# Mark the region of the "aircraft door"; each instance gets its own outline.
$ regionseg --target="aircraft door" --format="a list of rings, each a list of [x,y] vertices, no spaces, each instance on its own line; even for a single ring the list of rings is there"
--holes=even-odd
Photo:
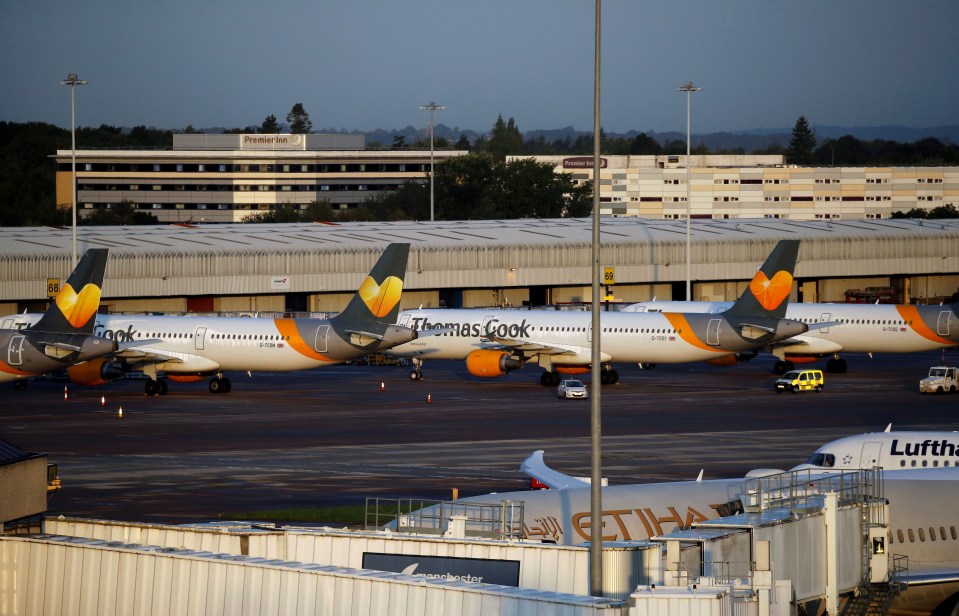
[[[942,311],[939,316],[938,323],[937,333],[941,336],[949,336],[949,321],[951,313],[950,311]]]
[[[195,333],[195,350],[204,350],[205,336],[207,328],[203,327],[198,327]]]
[[[330,326],[327,324],[318,326],[316,333],[314,348],[317,353],[326,353],[328,349],[328,338]]]
[[[707,344],[713,346],[718,346],[720,343],[719,338],[721,319],[710,319],[707,328]]]
[[[25,336],[21,335],[15,335],[11,337],[8,349],[8,358],[7,363],[11,366],[18,366],[22,364],[22,353]]]
[[[400,315],[397,325],[405,327],[409,321],[410,317],[409,313],[405,313]]]
[[[860,468],[870,468],[880,465],[881,443],[877,442],[868,442],[863,445],[860,463]]]
[[[480,342],[491,342],[490,338],[487,337],[487,333],[490,322],[496,318],[492,315],[488,315],[483,317],[480,333]]]
[[[830,321],[831,317],[831,313],[823,313],[820,318],[820,323],[826,323]],[[824,333],[829,333],[829,327],[824,327],[816,331]]]

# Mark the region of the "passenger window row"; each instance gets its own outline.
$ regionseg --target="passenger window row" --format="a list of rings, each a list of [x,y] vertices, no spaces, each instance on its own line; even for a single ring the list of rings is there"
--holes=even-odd
[[[905,543],[908,536],[908,543],[915,543],[917,534],[919,542],[925,542],[928,535],[928,540],[932,542],[937,541],[937,530],[933,527],[929,527],[927,535],[927,529],[923,528],[913,529],[906,529],[905,534],[903,529],[898,529],[895,534],[895,538],[900,544]],[[949,538],[955,542],[959,538],[959,534],[955,526],[950,526],[949,531]],[[947,531],[945,527],[939,527],[938,532],[938,540],[947,541]],[[894,543],[894,537],[891,530],[889,536],[890,544]]]

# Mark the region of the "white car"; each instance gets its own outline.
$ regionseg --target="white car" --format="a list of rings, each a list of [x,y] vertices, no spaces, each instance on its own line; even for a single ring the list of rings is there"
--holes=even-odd
[[[560,382],[557,389],[557,398],[564,398],[568,399],[573,398],[580,398],[584,399],[588,398],[588,392],[585,386],[580,380],[568,379]]]

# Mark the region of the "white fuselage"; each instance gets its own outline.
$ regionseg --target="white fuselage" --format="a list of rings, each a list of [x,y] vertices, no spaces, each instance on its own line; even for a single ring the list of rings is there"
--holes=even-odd
[[[896,431],[870,433],[842,438],[822,446],[803,464],[791,470],[841,471],[879,467],[888,472],[920,468],[938,468],[959,467],[959,433],[944,431]]]
[[[531,355],[537,355],[540,349],[552,348],[551,363],[558,365],[582,365],[590,363],[593,336],[591,314],[583,311],[450,309],[421,309],[400,312],[397,324],[411,327],[416,330],[449,329],[447,333],[418,339],[390,349],[388,354],[421,359],[463,359],[473,350],[513,348]],[[734,353],[739,349],[725,349],[701,339],[673,315],[660,313],[638,314],[604,312],[601,317],[602,329],[601,352],[604,362],[680,363],[712,359]],[[530,343],[524,345],[494,340],[494,336],[501,339],[515,339]]]
[[[922,306],[877,304],[789,303],[785,318],[801,321],[811,326],[809,331],[796,338],[797,343],[791,347],[788,340],[778,344],[788,347],[786,353],[826,355],[841,352],[868,353],[899,353],[935,350],[959,344],[959,331],[955,331],[955,316],[948,306]],[[731,302],[650,301],[631,305],[623,312],[650,313],[669,311],[718,313],[731,306]],[[818,323],[836,323],[836,325],[817,329],[811,328]],[[920,317],[919,308],[924,314],[936,316],[932,323],[928,316],[924,322]]]
[[[328,321],[316,319],[312,339],[300,334],[290,319],[226,317],[127,315],[97,315],[94,334],[120,343],[142,341],[151,341],[134,349],[147,355],[168,356],[170,360],[154,364],[156,369],[171,373],[201,373],[236,370],[241,371],[290,371],[308,369],[344,361],[326,355],[326,336],[330,327]],[[18,315],[14,320],[14,326],[28,323],[39,315]]]

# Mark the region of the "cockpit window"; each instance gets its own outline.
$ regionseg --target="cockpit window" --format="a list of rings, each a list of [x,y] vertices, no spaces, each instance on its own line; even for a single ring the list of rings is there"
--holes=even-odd
[[[815,466],[830,468],[835,467],[835,457],[833,454],[819,453],[815,453],[807,460],[807,464]]]

